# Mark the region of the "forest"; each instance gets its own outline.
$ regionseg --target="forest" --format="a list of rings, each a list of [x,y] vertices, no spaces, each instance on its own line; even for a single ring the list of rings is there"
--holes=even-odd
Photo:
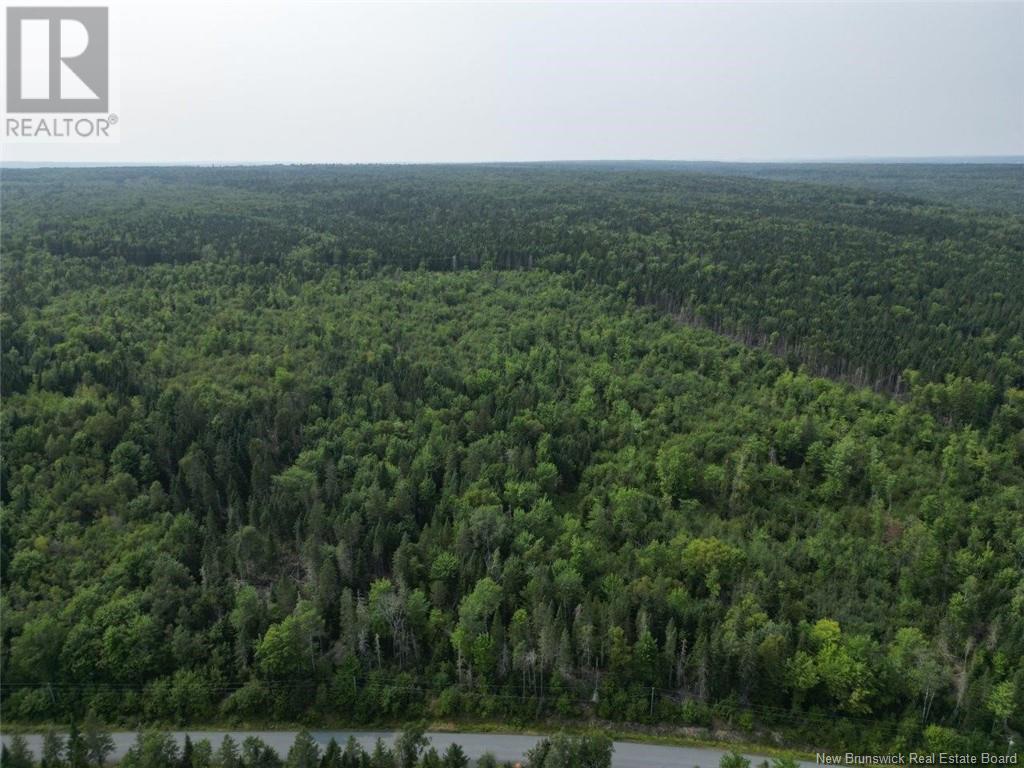
[[[602,721],[735,732],[782,743],[870,749],[1001,750],[1024,729],[1024,214],[1002,204],[1010,170],[975,171],[971,206],[918,196],[923,182],[883,189],[837,179],[780,180],[657,166],[554,164],[513,166],[4,169],[2,191],[2,386],[0,703],[8,724],[96,720],[111,725],[225,723],[402,723],[419,718],[510,723]]]

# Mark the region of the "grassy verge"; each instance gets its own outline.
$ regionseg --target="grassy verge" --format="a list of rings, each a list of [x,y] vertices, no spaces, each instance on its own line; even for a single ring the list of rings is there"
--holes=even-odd
[[[543,736],[563,731],[569,733],[581,733],[593,730],[601,730],[617,741],[669,746],[708,748],[757,754],[768,757],[789,757],[799,760],[814,760],[813,753],[744,739],[720,738],[713,735],[704,736],[685,733],[667,726],[661,726],[654,730],[638,725],[612,723],[604,721],[567,721],[550,720],[536,723],[528,723],[521,727],[511,727],[507,724],[484,721],[431,722],[428,726],[429,730],[440,732],[454,732],[506,734],[510,733]]]

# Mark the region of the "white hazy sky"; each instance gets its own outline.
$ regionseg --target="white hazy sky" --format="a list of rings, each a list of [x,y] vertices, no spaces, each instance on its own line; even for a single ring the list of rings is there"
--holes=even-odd
[[[4,145],[4,160],[136,162],[420,162],[630,158],[744,160],[1024,154],[1024,2],[984,3],[507,3],[348,4],[335,2],[155,3],[134,1],[112,4],[119,30],[121,140],[118,144]]]

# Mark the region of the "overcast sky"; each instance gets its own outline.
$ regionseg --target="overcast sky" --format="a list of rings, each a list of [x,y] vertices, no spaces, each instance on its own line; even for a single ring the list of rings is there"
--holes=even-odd
[[[161,4],[137,2],[111,4],[119,31],[121,140],[118,144],[7,145],[4,160],[155,162],[414,162],[585,159],[687,159],[748,160],[1024,154],[1024,3],[670,3],[348,4],[324,2]]]

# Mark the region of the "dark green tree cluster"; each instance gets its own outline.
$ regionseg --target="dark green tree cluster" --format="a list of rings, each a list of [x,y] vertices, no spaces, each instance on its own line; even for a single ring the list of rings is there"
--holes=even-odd
[[[9,745],[4,743],[0,752],[0,764],[8,768],[32,768],[36,765],[47,768],[102,768],[109,763],[114,749],[113,739],[91,714],[86,718],[83,729],[73,720],[66,738],[51,728],[43,734],[40,753],[37,760],[30,749],[27,741],[20,733],[11,735]]]
[[[541,740],[527,755],[527,764],[529,768],[611,768],[613,747],[611,739],[604,734],[573,736],[561,734]]]

